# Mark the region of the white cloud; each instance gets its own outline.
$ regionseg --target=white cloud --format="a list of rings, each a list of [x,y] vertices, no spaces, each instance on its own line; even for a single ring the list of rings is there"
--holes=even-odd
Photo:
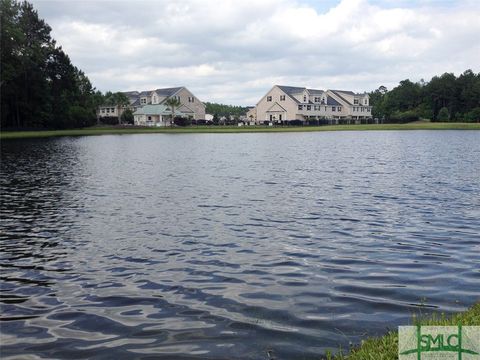
[[[75,65],[84,70],[95,86],[101,90],[141,90],[160,87],[186,85],[203,100],[240,104],[253,104],[275,83],[327,88],[343,88],[358,91],[369,91],[383,84],[390,88],[407,77],[415,81],[445,72],[461,72],[469,68],[479,73],[480,45],[477,38],[480,31],[480,1],[464,1],[445,3],[425,1],[413,8],[410,1],[399,2],[372,0],[342,0],[329,9],[315,9],[315,2],[306,3],[283,0],[213,1],[187,0],[179,2],[156,1],[118,2],[97,1],[79,2],[37,0],[33,3],[39,10],[39,14],[53,27],[53,36],[70,56]]]

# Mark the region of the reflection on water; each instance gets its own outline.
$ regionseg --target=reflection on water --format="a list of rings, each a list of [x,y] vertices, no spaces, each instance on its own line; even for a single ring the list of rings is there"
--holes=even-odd
[[[290,134],[191,135],[137,135],[10,141],[2,142],[1,206],[1,357],[34,354],[39,358],[206,358],[219,359],[318,358],[327,348],[336,348],[409,322],[410,314],[420,308],[458,312],[480,297],[480,132],[446,131],[404,132],[346,132]]]

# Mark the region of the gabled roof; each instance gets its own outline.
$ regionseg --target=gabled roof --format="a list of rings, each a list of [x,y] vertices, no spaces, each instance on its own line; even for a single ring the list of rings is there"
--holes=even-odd
[[[333,98],[331,96],[327,96],[327,105],[336,106],[340,106],[343,104],[341,104]]]
[[[332,92],[339,93],[344,93],[350,95],[354,95],[356,94],[352,91],[336,90],[331,90]]]
[[[308,89],[308,92],[312,95],[323,95],[324,91],[325,92],[324,90],[314,89]]]
[[[268,112],[284,112],[287,110],[281,106],[281,105],[276,102],[275,104],[270,107],[267,111]]]
[[[168,97],[173,95],[182,89],[184,87],[175,87],[173,88],[163,88],[154,90],[159,96],[163,96]]]
[[[139,93],[140,98],[141,97],[150,96],[153,90],[148,90],[150,91],[143,91]]]
[[[184,104],[180,104],[182,105],[177,109],[183,113],[194,113],[194,111]]]
[[[334,94],[344,101],[349,105],[353,105],[350,101],[346,100],[341,94],[341,93],[345,93],[351,95],[356,95],[353,92],[349,91],[343,91],[335,90],[331,90]]]
[[[276,85],[277,87],[285,93],[292,99],[297,103],[301,104],[299,103],[302,103],[292,95],[297,94],[303,93],[306,89],[305,87],[298,87],[286,86]]]
[[[279,88],[286,93],[290,95],[293,94],[297,94],[302,93],[307,89],[304,87],[299,87],[287,86],[275,85]]]
[[[139,93],[138,91],[128,91],[124,92],[121,93],[125,94],[128,97],[136,97],[140,94]]]

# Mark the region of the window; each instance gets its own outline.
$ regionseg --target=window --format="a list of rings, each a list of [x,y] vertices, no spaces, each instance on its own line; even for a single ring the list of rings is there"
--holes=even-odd
[[[361,107],[361,112],[364,112],[364,107]]]
[[[325,113],[327,110],[327,106],[325,106]]]
[[[305,102],[307,102],[307,97],[308,96],[304,95],[303,100]]]
[[[194,97],[188,97],[188,102],[191,103],[189,102],[193,103],[194,101]]]
[[[141,100],[141,104],[146,104],[146,98],[142,98]]]
[[[302,105],[298,105],[298,110],[303,110],[303,106]]]
[[[358,99],[354,99],[354,104],[358,105],[357,104],[359,103],[359,100]]]
[[[104,108],[100,111],[104,114],[105,113],[105,109]]]
[[[319,97],[315,97],[314,99],[314,103],[315,101],[316,103],[320,101],[320,98]]]
[[[332,112],[335,112],[336,111],[336,107],[333,106],[332,108]]]
[[[272,100],[272,96],[267,96],[267,102],[271,102]]]
[[[151,121],[151,116],[148,116],[148,121]]]
[[[315,105],[314,108],[315,112],[316,111],[320,110],[320,106]]]
[[[280,95],[280,101],[285,101],[285,95]]]
[[[282,114],[279,114],[279,119],[281,122],[282,118]]]
[[[366,104],[367,106],[367,102],[368,102],[366,98],[364,101],[365,106]]]
[[[110,113],[110,108],[107,108],[106,111],[108,113]]]
[[[307,110],[311,110],[311,105],[307,105]]]
[[[269,116],[271,122],[273,119],[273,115],[271,114]]]
[[[341,107],[337,107],[337,111],[341,112],[340,111],[342,110]]]

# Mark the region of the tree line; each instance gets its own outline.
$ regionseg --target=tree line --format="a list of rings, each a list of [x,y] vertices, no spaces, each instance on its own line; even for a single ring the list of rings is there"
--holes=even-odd
[[[370,103],[373,107],[371,115],[389,122],[405,122],[426,119],[437,121],[480,122],[480,73],[476,74],[471,70],[467,70],[457,77],[452,73],[445,73],[440,76],[434,76],[428,83],[423,80],[415,83],[407,79],[400,82],[398,86],[389,91],[384,85],[370,93]]]
[[[204,102],[206,109],[206,113],[211,114],[215,114],[219,117],[227,117],[231,116],[238,117],[245,115],[249,108],[246,107],[230,105],[220,104],[218,103]]]
[[[102,94],[94,89],[87,76],[79,69],[72,64],[68,56],[50,35],[52,29],[45,21],[39,18],[37,12],[30,3],[7,0],[0,0],[1,8],[1,72],[0,76],[1,106],[1,128],[58,128],[81,127],[92,125],[96,122],[96,109],[104,100]]]

